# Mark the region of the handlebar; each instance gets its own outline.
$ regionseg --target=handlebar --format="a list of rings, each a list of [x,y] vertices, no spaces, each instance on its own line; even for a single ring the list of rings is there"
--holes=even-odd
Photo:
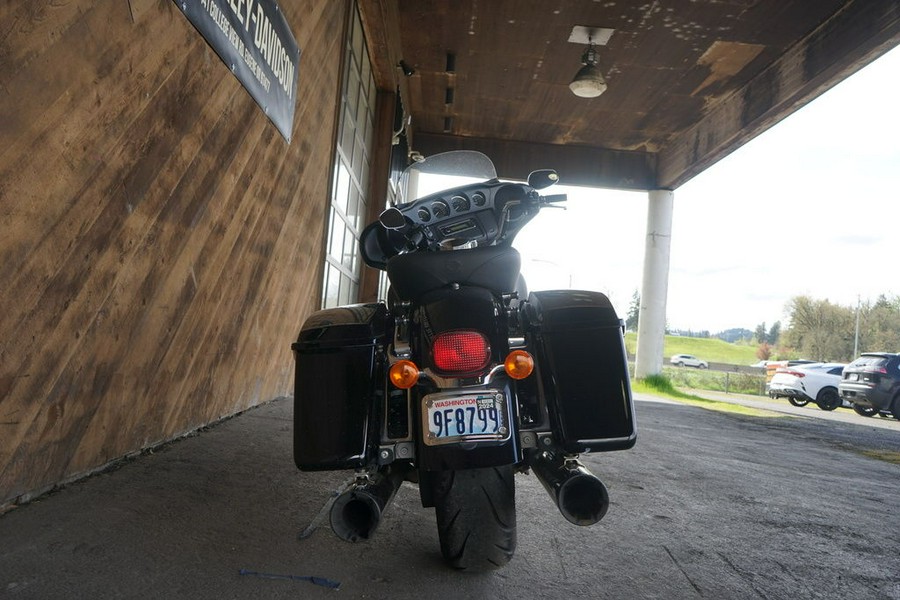
[[[543,203],[549,204],[559,202],[563,202],[567,201],[567,194],[554,194],[552,195],[546,195],[542,196]]]

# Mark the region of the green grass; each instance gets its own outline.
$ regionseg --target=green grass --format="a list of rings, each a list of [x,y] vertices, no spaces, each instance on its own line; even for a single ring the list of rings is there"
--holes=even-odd
[[[900,465],[900,452],[897,452],[885,450],[863,450],[858,452],[865,456],[897,465]]]
[[[678,368],[664,365],[662,374],[671,380],[673,385],[682,388],[716,391],[742,394],[765,395],[765,374],[761,370],[757,373],[733,372],[710,370],[702,370],[688,367]]]
[[[669,378],[663,375],[651,375],[643,379],[633,380],[632,385],[633,391],[660,395],[672,398],[699,400],[703,400],[700,397],[683,392],[679,390],[674,386]]]
[[[716,338],[695,338],[665,335],[663,355],[667,358],[675,354],[690,354],[709,362],[713,362],[747,366],[753,364],[759,360],[756,356],[757,345],[744,343],[729,343]],[[633,355],[636,349],[636,333],[628,332],[625,336],[626,351]]]
[[[741,405],[712,400],[684,392],[678,389],[666,375],[652,375],[646,378],[632,381],[632,388],[634,392],[660,396],[676,400],[683,403],[707,409],[734,414],[738,414],[761,417],[782,417],[782,414],[753,408]]]

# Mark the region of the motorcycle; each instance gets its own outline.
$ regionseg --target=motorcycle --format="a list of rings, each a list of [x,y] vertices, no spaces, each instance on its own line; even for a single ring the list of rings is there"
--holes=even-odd
[[[525,183],[499,180],[489,159],[478,152],[454,151],[419,160],[404,171],[400,184],[413,200],[390,207],[360,233],[359,248],[366,265],[385,271],[390,285],[386,301],[320,310],[306,320],[295,343],[294,460],[301,471],[354,469],[356,478],[334,501],[329,512],[332,529],[341,539],[354,542],[370,538],[402,482],[417,483],[423,508],[434,507],[442,556],[454,568],[480,570],[502,567],[512,558],[516,544],[515,473],[534,473],[568,522],[590,526],[604,517],[610,504],[607,487],[580,462],[578,454],[629,449],[636,443],[636,427],[623,339],[623,325],[605,294],[579,290],[528,291],[520,271],[520,254],[511,246],[516,234],[543,209],[566,200],[566,195],[540,195],[559,179],[554,170],[534,171]],[[474,181],[436,192],[415,192],[447,175],[475,177]]]

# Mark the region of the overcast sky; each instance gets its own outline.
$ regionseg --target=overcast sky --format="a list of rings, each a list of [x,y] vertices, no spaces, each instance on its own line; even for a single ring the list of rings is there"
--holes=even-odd
[[[667,318],[670,328],[717,331],[735,327],[753,329],[760,323],[786,322],[785,306],[790,298],[802,294],[854,307],[858,298],[874,301],[879,294],[900,295],[900,271],[895,267],[900,249],[900,49],[896,48],[680,187],[675,192]],[[532,290],[570,287],[607,292],[622,317],[635,291],[640,290],[646,229],[647,193],[569,188],[568,211],[547,209],[520,234],[516,244],[523,254],[523,270]]]

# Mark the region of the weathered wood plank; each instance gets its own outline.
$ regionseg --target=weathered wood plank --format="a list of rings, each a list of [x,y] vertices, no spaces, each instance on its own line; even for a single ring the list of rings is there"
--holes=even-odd
[[[21,322],[23,327],[36,322],[52,322],[55,326],[50,333],[38,339],[39,346],[27,368],[38,367],[40,376],[28,379],[34,386],[26,389],[21,397],[22,402],[48,394],[62,412],[68,410],[69,418],[56,425],[63,428],[62,437],[81,435],[96,405],[75,402],[80,390],[73,391],[64,386],[55,385],[57,380],[67,381],[71,372],[89,374],[95,359],[109,343],[107,339],[95,337],[94,324],[106,314],[104,306],[109,295],[115,288],[115,278],[120,266],[126,262],[126,240],[141,235],[128,227],[129,215],[120,201],[120,194],[112,192],[120,186],[117,180],[121,178],[126,182],[135,179],[134,173],[157,169],[146,166],[169,156],[169,147],[180,139],[180,132],[168,126],[168,120],[159,118],[157,111],[145,111],[144,121],[135,123],[159,149],[136,152],[129,159],[124,173],[114,162],[105,170],[109,176],[96,179],[97,188],[89,188],[84,192],[85,204],[103,207],[74,241],[68,258],[61,261],[60,267],[32,314],[32,319]],[[30,412],[34,419],[29,429],[21,431],[38,447],[43,446],[40,431],[46,432],[45,415],[38,405],[31,403]],[[138,205],[146,192],[141,186],[132,186],[128,199]],[[40,454],[49,464],[65,468],[66,461],[47,452]],[[184,77],[170,79],[170,85],[181,90],[190,89]],[[31,454],[30,444],[22,444],[17,453]],[[196,72],[186,61],[181,67],[185,74]],[[195,78],[196,94],[205,86],[203,80]],[[156,263],[165,265],[165,259],[157,258]],[[100,361],[101,368],[108,363]]]
[[[55,253],[47,251],[41,244],[54,245],[75,235],[90,218],[84,211],[74,210],[77,203],[85,203],[85,193],[104,169],[115,168],[115,160],[134,160],[141,149],[134,148],[136,155],[122,156],[118,147],[129,140],[123,138],[130,120],[147,108],[150,98],[161,83],[162,76],[147,77],[159,62],[170,56],[162,43],[145,52],[131,43],[119,42],[104,52],[120,53],[130,72],[103,82],[103,86],[92,86],[92,79],[75,65],[65,81],[66,89],[96,89],[90,94],[64,93],[51,109],[45,126],[34,131],[34,138],[24,137],[10,145],[16,155],[8,160],[0,156],[0,194],[9,201],[3,203],[0,216],[9,226],[9,237],[2,242],[6,259],[0,266],[0,277],[8,283],[10,291],[26,305],[36,302],[40,288],[32,284],[58,269],[57,257],[70,251],[62,247]],[[88,14],[93,20],[87,27],[106,28],[108,15],[101,11],[92,11]],[[162,18],[149,34],[158,40],[172,25]],[[75,40],[60,41],[61,51],[50,63],[62,62]],[[132,78],[135,74],[146,86],[137,88]],[[183,57],[186,45],[174,49]],[[97,210],[95,203],[89,203],[86,211]],[[101,101],[100,94],[107,98],[129,100]]]
[[[189,264],[185,269],[181,261],[187,249],[202,241],[209,227],[192,227],[205,209],[203,205],[218,189],[212,181],[216,174],[216,164],[221,167],[230,164],[225,153],[213,155],[208,144],[216,151],[226,148],[233,152],[239,148],[243,132],[231,126],[233,113],[229,106],[235,103],[243,103],[241,118],[250,119],[255,113],[253,104],[223,79],[218,84],[203,110],[193,113],[198,127],[210,132],[208,137],[182,136],[166,171],[179,173],[182,177],[156,188],[151,195],[167,202],[152,219],[149,226],[124,265],[126,273],[143,273],[143,280],[123,285],[117,302],[124,307],[121,322],[100,335],[110,335],[130,324],[120,350],[122,363],[130,366],[134,387],[131,392],[135,403],[143,407],[143,411],[121,411],[115,403],[105,403],[91,425],[100,431],[108,430],[114,442],[111,449],[113,457],[128,447],[130,438],[135,436],[145,444],[164,439],[166,435],[158,430],[162,404],[172,400],[157,392],[173,383],[169,374],[159,368],[159,355],[173,345],[175,333],[190,316],[184,308],[185,301],[200,300],[194,295],[195,277]],[[79,454],[93,455],[93,445],[101,436],[88,434],[79,448]],[[204,174],[196,178],[183,176],[191,172]],[[197,93],[203,89],[203,79],[197,82]]]
[[[8,36],[1,40],[0,125],[0,277],[5,283],[0,314],[0,504],[291,390],[293,363],[289,347],[301,322],[318,304],[316,290],[322,262],[321,236],[326,220],[342,45],[338,36],[322,36],[321,31],[342,31],[348,3],[323,0],[302,0],[281,6],[303,50],[293,142],[289,147],[242,88],[171,2],[154,2],[135,24],[126,3],[73,2],[55,11],[50,4],[20,1],[0,4]]]

